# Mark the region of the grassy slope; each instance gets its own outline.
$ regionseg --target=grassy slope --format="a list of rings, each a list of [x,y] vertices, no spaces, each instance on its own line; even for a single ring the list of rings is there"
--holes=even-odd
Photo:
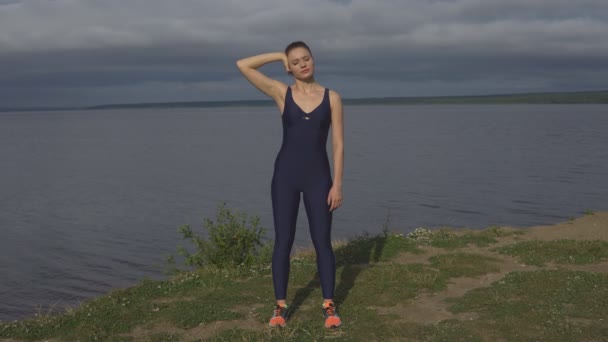
[[[608,334],[608,242],[604,240],[561,239],[550,241],[529,240],[523,230],[493,227],[479,232],[441,230],[432,232],[419,230],[407,237],[397,234],[359,237],[336,247],[337,264],[336,299],[344,323],[340,329],[327,330],[322,326],[321,297],[314,254],[309,251],[300,253],[292,259],[289,299],[293,311],[285,329],[271,329],[265,326],[273,305],[272,281],[269,266],[237,270],[207,270],[185,273],[167,281],[144,281],[137,286],[112,292],[61,315],[43,315],[30,320],[0,324],[0,337],[8,340],[30,340],[195,341],[202,340],[219,341],[318,340],[329,337],[347,341],[398,340],[425,341],[489,341],[504,340],[599,341]]]

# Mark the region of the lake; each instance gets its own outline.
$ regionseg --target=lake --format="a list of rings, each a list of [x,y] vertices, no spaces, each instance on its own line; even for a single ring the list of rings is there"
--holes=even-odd
[[[218,204],[225,201],[229,208],[260,217],[269,239],[273,232],[270,191],[273,163],[281,144],[282,130],[279,111],[274,107],[228,107],[220,108],[91,110],[85,111],[0,113],[0,275],[0,320],[5,321],[33,316],[37,311],[53,313],[116,288],[132,286],[144,277],[161,280],[166,255],[175,253],[177,244],[188,246],[176,229],[185,223],[200,231],[204,217],[213,218]],[[362,105],[345,107],[345,161],[343,187],[344,203],[334,214],[332,237],[339,241],[365,233],[379,233],[384,226],[405,234],[419,227],[435,228],[443,226],[482,228],[492,225],[525,226],[556,223],[581,214],[586,210],[608,210],[608,105]],[[311,246],[304,206],[301,202],[294,250]]]

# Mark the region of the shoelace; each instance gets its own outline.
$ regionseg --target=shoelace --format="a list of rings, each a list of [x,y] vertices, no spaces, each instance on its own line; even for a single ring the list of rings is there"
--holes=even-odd
[[[275,316],[281,316],[282,309],[283,311],[285,308],[279,305],[277,305],[274,312]]]
[[[335,314],[335,307],[332,305],[327,305],[329,306],[325,307],[325,312],[326,310],[327,315],[332,316]]]

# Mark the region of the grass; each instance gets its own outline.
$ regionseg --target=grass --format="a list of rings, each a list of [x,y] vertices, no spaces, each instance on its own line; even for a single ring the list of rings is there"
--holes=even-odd
[[[451,253],[432,256],[429,260],[432,266],[433,267],[439,270],[447,277],[474,277],[489,273],[496,272],[500,270],[497,264],[498,259],[471,253]]]
[[[602,261],[608,259],[608,242],[599,240],[572,240],[560,239],[562,240],[542,241],[523,241],[515,244],[502,247],[495,249],[500,253],[517,257],[520,262],[530,265],[542,266],[547,262],[552,262],[560,264],[587,264]]]
[[[481,231],[470,231],[462,230],[458,231],[448,228],[444,228],[432,231],[427,229],[419,228],[408,235],[412,240],[421,245],[428,245],[439,248],[450,249],[456,249],[465,247],[469,245],[474,245],[480,247],[485,247],[497,243],[497,238],[515,235],[520,235],[524,234],[524,230],[508,230],[495,226],[491,226],[486,229]]]
[[[292,258],[288,297],[292,313],[288,325],[282,329],[265,329],[273,304],[272,278],[269,265],[221,269],[212,267],[180,273],[164,281],[145,279],[131,288],[115,290],[107,295],[92,299],[66,313],[42,315],[27,320],[0,323],[0,337],[30,341],[43,339],[101,341],[193,341],[306,341],[328,339],[351,341],[387,340],[440,341],[549,340],[554,341],[599,340],[608,334],[608,274],[564,270],[556,271],[541,270],[509,273],[498,281],[470,289],[462,296],[444,301],[437,299],[435,304],[453,313],[454,317],[424,324],[404,320],[402,314],[410,308],[409,304],[425,296],[431,299],[444,292],[456,277],[477,278],[480,284],[484,275],[502,271],[501,254],[514,255],[529,264],[538,265],[551,261],[564,264],[598,262],[608,257],[608,244],[603,241],[524,241],[496,249],[490,247],[502,238],[525,233],[492,227],[482,231],[427,230],[419,229],[407,235],[386,232],[376,236],[365,235],[335,245],[337,266],[335,299],[344,322],[340,329],[328,330],[322,326],[321,295],[314,250],[301,251]],[[441,247],[444,251],[415,258],[418,262],[407,261],[424,252],[426,246]],[[457,319],[459,313],[475,313],[474,320]],[[476,246],[481,253],[458,250],[467,246]],[[216,330],[211,329],[219,323],[223,328]]]
[[[479,316],[477,325],[493,332],[495,338],[500,338],[510,341],[537,340],[548,341],[601,341],[608,335],[608,280],[608,275],[604,274],[575,271],[554,271],[542,270],[531,272],[511,272],[503,279],[488,287],[471,290],[461,298],[454,299],[450,309],[454,312],[476,312]]]
[[[454,319],[441,321],[434,324],[425,325],[406,323],[402,325],[399,334],[402,340],[406,339],[412,341],[419,341],[472,342],[484,341],[481,335],[468,327],[466,323]]]

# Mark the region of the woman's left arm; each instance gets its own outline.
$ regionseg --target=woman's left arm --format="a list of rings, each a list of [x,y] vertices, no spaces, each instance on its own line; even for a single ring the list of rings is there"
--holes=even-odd
[[[343,107],[340,95],[331,89],[330,94],[331,116],[332,138],[333,160],[334,166],[333,185],[328,196],[328,202],[331,211],[339,207],[342,203],[342,186],[343,174],[344,154],[343,121]]]

